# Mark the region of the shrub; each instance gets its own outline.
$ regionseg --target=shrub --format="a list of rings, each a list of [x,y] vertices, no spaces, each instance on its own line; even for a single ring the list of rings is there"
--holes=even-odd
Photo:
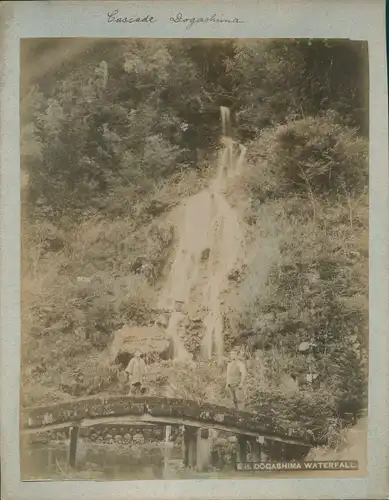
[[[302,193],[312,200],[315,196],[338,197],[353,197],[365,190],[368,178],[367,141],[357,135],[356,130],[340,124],[332,114],[328,113],[324,116],[307,118],[276,125],[263,131],[259,139],[250,144],[248,156],[249,168],[246,174],[246,183],[250,185],[253,194],[263,199]]]
[[[255,215],[257,225],[248,228],[248,233],[257,235],[247,247],[247,268],[239,285],[229,294],[227,302],[230,320],[234,323],[235,339],[255,349],[265,350],[263,363],[265,371],[262,387],[280,389],[279,381],[282,374],[296,375],[309,373],[311,369],[320,375],[319,386],[328,394],[332,394],[330,404],[334,416],[343,418],[346,413],[354,413],[366,405],[367,376],[366,371],[366,353],[368,333],[367,288],[368,282],[366,254],[364,250],[368,233],[366,227],[366,201],[361,201],[362,209],[355,208],[352,200],[352,214],[348,202],[323,202],[317,203],[316,220],[312,221],[310,215],[298,210],[306,204],[302,198],[295,197],[270,201],[250,209]],[[305,341],[312,341],[316,345],[312,358],[298,354],[298,345]],[[260,386],[258,379],[254,385]]]
[[[329,421],[337,415],[331,393],[327,390],[305,391],[298,391],[294,393],[286,393],[282,390],[260,391],[253,389],[248,393],[248,406],[259,414],[271,419],[274,426],[285,431],[293,427],[305,433],[306,437],[310,436],[319,442],[326,442]]]
[[[228,406],[230,402],[229,397],[223,389],[225,386],[225,368],[224,363],[220,364],[213,360],[211,361],[200,361],[196,363],[178,364],[168,361],[158,363],[150,367],[149,378],[150,388],[152,394],[161,395],[166,393],[170,397],[174,397],[194,400],[200,404],[206,402],[217,404],[223,404]]]

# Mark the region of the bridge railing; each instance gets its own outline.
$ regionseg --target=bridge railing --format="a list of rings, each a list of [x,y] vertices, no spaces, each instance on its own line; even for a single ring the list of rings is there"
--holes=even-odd
[[[56,404],[23,409],[21,415],[22,429],[36,429],[68,423],[72,425],[85,419],[95,419],[107,417],[123,417],[127,416],[140,417],[146,415],[161,419],[173,419],[185,421],[197,421],[205,426],[214,424],[239,431],[293,439],[309,443],[305,431],[296,427],[281,428],[268,416],[250,413],[207,403],[200,405],[190,400],[144,396],[135,397],[127,396],[103,396],[99,397],[90,397],[73,400]]]

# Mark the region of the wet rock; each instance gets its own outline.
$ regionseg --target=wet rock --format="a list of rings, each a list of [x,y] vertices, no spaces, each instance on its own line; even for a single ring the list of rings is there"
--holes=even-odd
[[[230,281],[239,282],[241,278],[240,272],[238,269],[234,269],[228,274],[228,278]]]
[[[159,357],[160,359],[165,361],[173,359],[174,355],[174,346],[172,341],[170,339],[169,342],[166,348],[160,353]]]
[[[193,323],[193,325],[192,326],[196,328],[200,326],[201,326],[201,325],[203,321],[203,319],[202,318],[197,316],[197,317],[192,318],[191,320]]]
[[[205,261],[208,260],[210,253],[210,248],[207,248],[203,250],[201,254],[201,261]]]
[[[155,323],[156,326],[158,327],[167,328],[169,321],[168,315],[166,314],[161,314],[157,319]]]

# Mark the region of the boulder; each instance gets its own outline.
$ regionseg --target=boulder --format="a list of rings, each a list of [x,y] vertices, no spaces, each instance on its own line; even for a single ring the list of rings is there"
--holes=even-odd
[[[309,342],[301,342],[298,348],[299,352],[304,353],[309,352],[311,348],[312,344]]]
[[[113,364],[120,354],[125,353],[132,357],[136,349],[140,349],[143,354],[149,354],[151,353],[159,355],[168,349],[170,338],[164,329],[156,325],[152,326],[125,326],[116,332],[115,333],[110,349],[110,359]]]
[[[281,385],[286,393],[292,393],[298,390],[298,384],[297,380],[293,379],[290,375],[284,374],[281,378]]]

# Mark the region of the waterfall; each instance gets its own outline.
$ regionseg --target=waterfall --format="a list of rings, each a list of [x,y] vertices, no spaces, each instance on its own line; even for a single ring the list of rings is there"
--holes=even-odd
[[[229,177],[239,174],[246,150],[241,144],[238,155],[234,155],[234,148],[237,144],[228,134],[230,126],[230,109],[221,106],[222,146],[219,157],[217,173],[209,186],[197,194],[186,199],[179,208],[177,227],[178,241],[170,274],[159,299],[159,308],[172,310],[167,329],[173,341],[175,358],[181,358],[188,355],[182,341],[188,324],[187,314],[194,311],[202,310],[204,333],[202,343],[202,355],[206,358],[223,356],[224,346],[222,303],[222,295],[228,288],[228,275],[242,256],[243,238],[237,213],[229,204],[223,194]]]
[[[229,133],[230,125],[230,109],[227,107],[221,106],[220,109],[221,114],[222,132],[222,136],[226,137],[230,135]]]

